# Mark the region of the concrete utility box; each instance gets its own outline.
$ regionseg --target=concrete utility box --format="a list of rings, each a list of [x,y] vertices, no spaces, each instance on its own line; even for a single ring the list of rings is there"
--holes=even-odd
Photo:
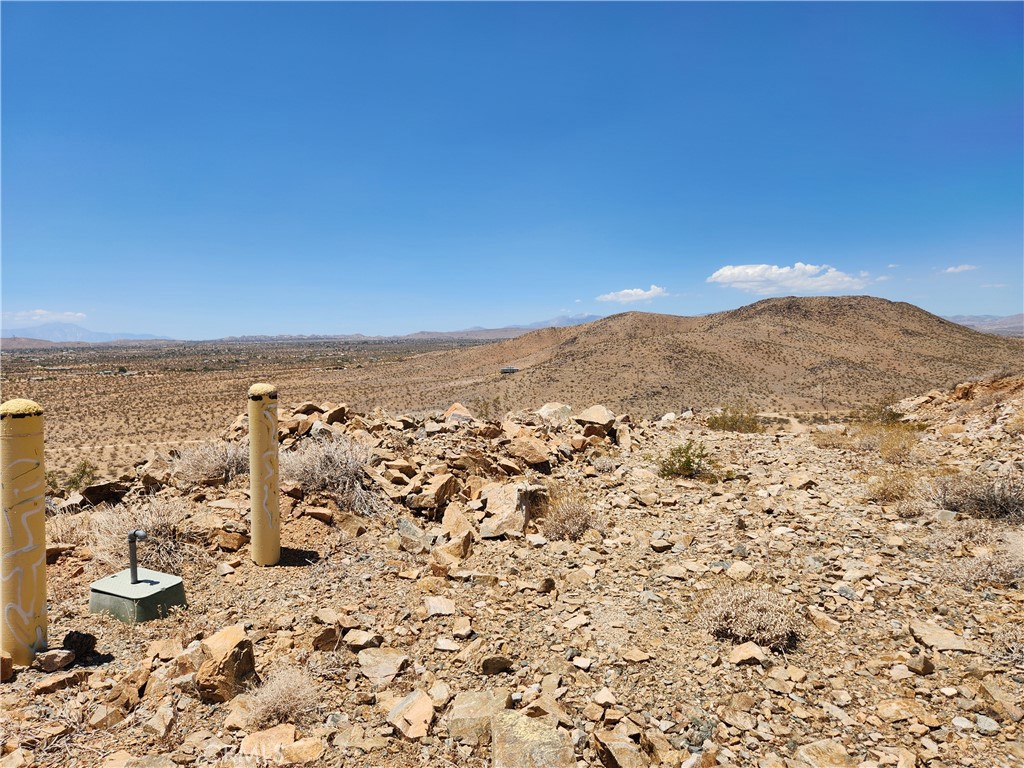
[[[186,606],[184,585],[180,577],[139,567],[137,571],[138,583],[132,583],[132,569],[127,569],[94,582],[91,586],[90,599],[90,613],[108,613],[125,623],[133,624],[166,617],[173,606]]]

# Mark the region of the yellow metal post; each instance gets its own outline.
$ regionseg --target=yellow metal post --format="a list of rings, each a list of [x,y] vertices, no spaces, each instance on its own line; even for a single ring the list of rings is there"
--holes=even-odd
[[[37,653],[47,648],[45,508],[45,475],[44,468],[43,411],[34,401],[15,398],[0,405],[0,494],[3,520],[0,532],[0,650],[10,653],[16,665],[29,665]]]
[[[278,394],[275,386],[259,383],[251,386],[248,393],[248,406],[250,449],[250,497],[251,559],[258,565],[273,565],[280,561],[280,528],[277,417]]]

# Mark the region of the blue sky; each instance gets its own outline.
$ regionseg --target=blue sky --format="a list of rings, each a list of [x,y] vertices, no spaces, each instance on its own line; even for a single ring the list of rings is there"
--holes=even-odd
[[[187,339],[250,333],[393,333],[526,323],[569,313],[609,314],[632,309],[688,315],[730,309],[771,295],[868,294],[911,302],[938,314],[1013,314],[1024,310],[1024,9],[1021,3],[558,3],[282,3],[2,3],[2,294],[5,327],[64,318],[94,330],[147,332]]]

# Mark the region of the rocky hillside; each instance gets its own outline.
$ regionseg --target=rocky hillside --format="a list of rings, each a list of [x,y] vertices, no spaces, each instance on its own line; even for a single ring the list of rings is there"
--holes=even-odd
[[[1024,760],[1024,562],[1022,548],[1024,377],[968,384],[919,396],[867,423],[818,425],[801,432],[743,434],[712,430],[690,414],[641,421],[597,405],[580,412],[556,403],[490,423],[458,405],[426,418],[360,412],[333,402],[281,408],[283,555],[280,565],[261,569],[249,561],[243,415],[227,429],[228,443],[139,463],[133,482],[101,484],[54,502],[48,523],[51,650],[0,686],[0,766],[165,766],[205,765],[520,766],[847,768],[1021,765]],[[140,547],[141,564],[184,575],[190,607],[171,618],[132,627],[87,612],[89,583],[124,566],[123,533],[139,525],[151,531]],[[634,314],[597,329],[611,337],[651,328]],[[1006,515],[985,519],[974,500],[1003,499]],[[759,327],[754,311],[718,321]]]
[[[442,407],[453,401],[495,404],[495,412],[561,398],[580,408],[594,401],[647,418],[692,406],[713,407],[744,401],[762,410],[846,409],[893,399],[1008,368],[1019,372],[1024,354],[1024,341],[982,334],[930,314],[912,305],[863,296],[768,299],[736,310],[699,317],[682,317],[641,313],[618,314],[583,326],[541,330],[511,340],[475,348],[425,355],[393,367],[388,376],[406,384],[424,406]],[[521,371],[504,377],[498,371],[509,364]]]

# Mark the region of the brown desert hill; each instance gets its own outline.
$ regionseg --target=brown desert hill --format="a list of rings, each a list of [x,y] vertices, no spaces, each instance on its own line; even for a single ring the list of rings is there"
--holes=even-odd
[[[869,405],[984,375],[998,369],[1019,370],[1024,364],[1024,341],[980,333],[941,318],[912,305],[864,296],[840,297],[792,297],[768,299],[730,311],[697,317],[628,312],[579,326],[543,329],[506,341],[473,348],[432,353],[397,363],[388,376],[415,383],[424,408],[443,407],[458,399],[497,411],[533,407],[555,399],[580,408],[597,401],[639,417],[652,417],[691,406],[708,407],[744,402],[761,409],[845,409]],[[502,366],[516,366],[520,372],[502,376]]]

